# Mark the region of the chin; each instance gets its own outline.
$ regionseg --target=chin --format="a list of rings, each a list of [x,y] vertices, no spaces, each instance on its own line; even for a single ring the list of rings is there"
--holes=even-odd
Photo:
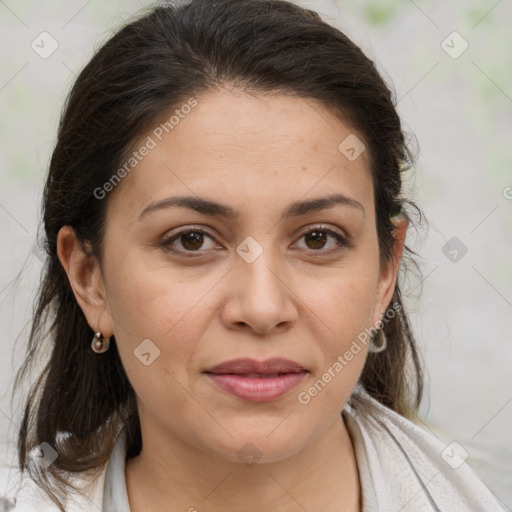
[[[284,428],[281,432],[277,432],[284,424],[276,428],[280,421],[273,421],[271,429],[260,429],[248,434],[246,430],[235,431],[228,428],[233,437],[227,436],[217,443],[211,439],[206,443],[209,449],[226,460],[244,464],[249,467],[257,463],[273,463],[282,461],[298,453],[308,442],[308,438],[303,430]]]

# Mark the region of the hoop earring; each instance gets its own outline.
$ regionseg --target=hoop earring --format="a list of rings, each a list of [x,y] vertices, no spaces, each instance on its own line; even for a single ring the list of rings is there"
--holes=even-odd
[[[107,351],[109,349],[110,343],[110,337],[105,339],[102,333],[100,332],[96,332],[91,343],[91,347],[94,352],[100,354],[98,353],[103,353]]]
[[[383,327],[381,327],[378,331],[378,333],[380,333],[382,339],[379,345],[376,344],[375,341],[376,336],[374,335],[371,336],[369,346],[369,352],[374,353],[378,353],[384,351],[387,347],[387,339],[383,329]],[[384,316],[385,315],[380,315],[381,322],[382,324],[382,320]]]
[[[387,347],[387,339],[383,330],[381,329],[379,330],[382,339],[380,344],[378,345],[375,344],[375,337],[370,338],[369,348],[369,352],[374,353],[378,353],[384,351]]]

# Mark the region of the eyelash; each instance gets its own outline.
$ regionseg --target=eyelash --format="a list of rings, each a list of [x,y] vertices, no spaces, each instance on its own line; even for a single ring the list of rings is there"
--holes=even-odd
[[[184,257],[200,257],[204,251],[199,250],[195,251],[176,249],[171,247],[171,243],[178,239],[182,236],[193,233],[201,233],[212,239],[214,238],[206,231],[198,227],[191,227],[176,233],[171,236],[164,239],[159,245],[165,252],[170,252],[188,255]],[[331,236],[337,240],[338,244],[337,248],[329,250],[317,249],[319,250],[312,249],[308,250],[314,253],[319,253],[330,254],[351,246],[347,239],[338,233],[321,225],[319,225],[308,229],[300,235],[299,240],[312,232],[319,231]]]

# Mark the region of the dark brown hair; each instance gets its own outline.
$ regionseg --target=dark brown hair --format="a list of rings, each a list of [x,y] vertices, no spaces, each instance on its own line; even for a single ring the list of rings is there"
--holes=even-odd
[[[64,510],[61,502],[71,488],[65,474],[99,469],[107,461],[120,428],[127,425],[129,458],[141,450],[141,434],[134,392],[124,372],[114,338],[110,349],[99,357],[89,347],[94,334],[76,300],[56,251],[57,234],[62,226],[72,225],[79,239],[101,265],[106,200],[99,200],[92,191],[103,185],[120,166],[141,136],[161,121],[163,115],[192,97],[229,85],[251,94],[282,93],[319,101],[362,135],[368,150],[375,193],[376,223],[381,260],[390,260],[394,241],[391,214],[410,205],[422,214],[414,204],[402,197],[402,175],[414,162],[395,108],[393,95],[370,59],[342,32],[323,21],[318,14],[283,0],[194,0],[186,4],[155,7],[120,29],[100,48],[76,79],[63,111],[45,185],[43,203],[45,264],[33,317],[25,360],[16,377],[15,390],[39,359],[47,364],[33,384],[26,402],[18,439],[19,465]],[[397,284],[392,303],[401,305],[397,314],[383,325],[389,346],[383,353],[369,354],[360,380],[372,397],[406,417],[413,417],[419,406],[423,389],[422,366]],[[43,472],[27,456],[32,448],[44,442],[56,448],[59,457]],[[49,350],[49,360],[42,359],[44,350]]]

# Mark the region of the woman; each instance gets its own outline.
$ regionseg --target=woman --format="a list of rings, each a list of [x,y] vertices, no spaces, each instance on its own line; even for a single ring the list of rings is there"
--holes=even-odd
[[[316,13],[280,0],[193,0],[189,5],[158,7],[123,28],[101,47],[76,80],[63,114],[43,198],[47,260],[25,363],[17,378],[18,386],[48,340],[52,356],[31,391],[19,435],[19,465],[30,478],[8,505],[15,510],[190,511],[419,511],[503,511],[469,466],[414,421],[422,393],[422,371],[397,281],[409,220],[401,190],[402,175],[412,162],[390,92],[371,61],[343,33],[323,22]]]

